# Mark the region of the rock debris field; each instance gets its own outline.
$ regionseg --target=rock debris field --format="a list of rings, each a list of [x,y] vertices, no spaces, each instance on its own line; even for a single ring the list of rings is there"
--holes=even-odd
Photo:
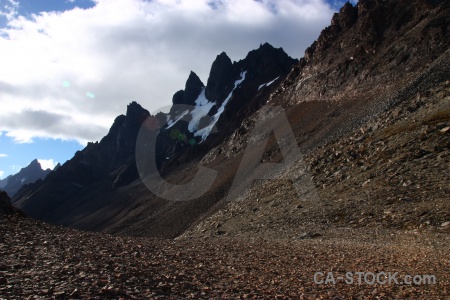
[[[42,223],[19,215],[2,217],[0,221],[0,299],[394,299],[448,299],[450,292],[450,258],[448,253],[449,237],[446,232],[392,231],[365,232],[359,229],[350,229],[345,238],[328,238],[309,236],[299,239],[270,240],[264,239],[214,238],[162,240],[144,238],[118,237],[103,234],[83,232]],[[315,284],[314,277],[315,272],[333,272],[334,277],[342,276],[347,272],[398,272],[398,284],[358,284],[358,277],[354,275],[354,285],[337,280],[336,284]],[[407,285],[401,283],[404,275],[436,275],[436,284]],[[317,278],[325,281],[325,275]]]

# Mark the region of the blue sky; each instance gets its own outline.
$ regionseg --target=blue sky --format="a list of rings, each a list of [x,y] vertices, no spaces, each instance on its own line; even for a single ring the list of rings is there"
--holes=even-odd
[[[330,23],[332,15],[343,5],[344,1],[304,0],[93,0],[0,0],[0,179],[15,173],[34,159],[40,159],[47,166],[68,160],[89,141],[98,141],[107,133],[115,117],[124,113],[128,103],[136,101],[152,112],[170,104],[173,93],[182,88],[191,70],[195,71],[205,83],[210,67],[217,54],[224,51],[234,60],[242,59],[251,50],[266,42],[283,49],[294,58],[302,57],[306,48],[317,38],[321,30]]]
[[[72,157],[76,151],[80,150],[84,147],[76,141],[64,141],[60,139],[37,139],[32,143],[15,143],[8,137],[3,134],[0,137],[0,169],[6,173],[1,178],[5,177],[10,174],[15,174],[23,167],[27,166],[32,160],[37,159],[39,160],[43,168],[52,168],[58,162],[64,163],[64,162]]]

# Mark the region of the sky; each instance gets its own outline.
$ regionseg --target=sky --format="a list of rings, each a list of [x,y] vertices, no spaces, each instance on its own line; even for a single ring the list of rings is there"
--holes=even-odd
[[[338,0],[0,0],[0,179],[15,173],[34,159],[40,159],[42,163],[51,167],[58,162],[63,163],[84,147],[88,141],[99,141],[108,131],[115,117],[125,113],[127,104],[136,101],[151,112],[171,104],[172,94],[183,88],[191,69],[206,83],[211,65],[217,55],[224,51],[235,61],[243,59],[248,52],[267,42],[276,47],[282,47],[293,58],[301,58],[306,48],[317,38],[323,28],[329,25],[332,15],[346,2]]]

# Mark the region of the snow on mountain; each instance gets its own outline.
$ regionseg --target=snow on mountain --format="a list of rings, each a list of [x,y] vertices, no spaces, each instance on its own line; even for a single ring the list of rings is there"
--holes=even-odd
[[[258,91],[259,90],[264,87],[270,86],[272,84],[281,77],[279,75],[278,77],[271,81],[267,83],[263,84],[258,87]]]
[[[235,89],[245,80],[246,75],[247,71],[243,71],[240,75],[240,79],[236,80],[234,84],[234,88],[233,89],[225,100],[220,107],[215,115],[213,116],[210,124],[204,128],[195,132],[194,136],[200,136],[201,138],[201,142],[203,142],[209,135],[211,131],[219,119],[221,115],[224,111],[227,104],[231,98]]]
[[[169,120],[167,124],[168,124],[167,129],[171,128],[173,126],[179,121],[186,115],[189,113],[189,110],[187,110],[183,112],[178,115],[175,119],[176,120]]]
[[[191,133],[197,131],[200,120],[208,114],[209,112],[216,104],[215,102],[211,102],[206,98],[205,93],[205,89],[204,87],[201,93],[195,102],[196,104],[195,108],[191,111],[192,120],[190,121],[188,125],[188,129]]]

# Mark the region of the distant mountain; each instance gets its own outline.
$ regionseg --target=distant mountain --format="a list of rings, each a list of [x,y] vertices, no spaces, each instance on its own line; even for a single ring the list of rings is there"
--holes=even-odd
[[[3,179],[0,179],[0,189],[4,188],[6,185],[8,180],[11,176],[11,175]]]
[[[26,167],[22,168],[19,172],[14,175],[9,176],[3,180],[2,184],[3,186],[0,185],[0,188],[5,191],[12,197],[18,192],[21,187],[28,184],[33,183],[40,179],[44,179],[52,170],[49,169],[45,170],[42,169],[40,164],[36,158]]]
[[[439,189],[434,184],[449,173],[438,169],[448,163],[448,108],[448,79],[450,75],[449,1],[429,0],[400,1],[360,0],[356,6],[346,3],[298,62],[282,51],[266,43],[252,51],[242,61],[232,62],[226,53],[219,54],[213,63],[206,86],[194,72],[190,73],[184,88],[173,95],[171,112],[152,116],[135,101],[128,106],[126,115],[117,117],[108,134],[99,143],[91,143],[44,180],[24,187],[15,195],[14,202],[32,217],[59,224],[110,233],[174,238],[189,229],[200,235],[250,232],[271,233],[274,237],[298,234],[299,223],[318,228],[333,222],[353,222],[344,224],[362,224],[368,220],[377,226],[392,217],[398,226],[411,226],[426,217],[437,224],[447,219],[444,195],[449,195],[444,183]],[[296,163],[285,163],[282,171],[302,179],[305,189],[293,191],[288,183],[253,181],[252,176],[244,177],[239,184],[254,184],[254,193],[239,195],[243,201],[229,203],[226,199],[257,122],[270,111],[271,104],[283,107],[297,144],[309,163],[303,170]],[[171,202],[149,191],[139,177],[135,159],[136,142],[141,124],[147,119],[145,128],[158,133],[154,151],[159,172],[170,183],[177,184],[189,182],[202,166],[215,170],[218,174],[210,190],[194,200]],[[282,163],[283,155],[275,138],[270,137],[261,161],[272,163]],[[317,192],[328,202],[317,201]],[[419,169],[425,159],[432,159]],[[306,177],[308,168],[314,176]]]

